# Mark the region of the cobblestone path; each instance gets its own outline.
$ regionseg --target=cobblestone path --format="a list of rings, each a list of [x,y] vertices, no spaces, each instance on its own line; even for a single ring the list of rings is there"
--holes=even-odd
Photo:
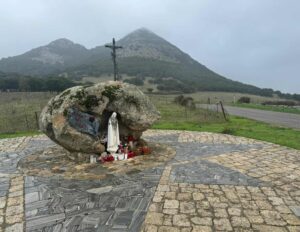
[[[191,232],[202,231],[300,231],[300,151],[264,142],[234,136],[202,132],[164,131],[148,130],[143,137],[149,141],[167,144],[176,150],[176,157],[169,161],[165,165],[125,175],[115,175],[103,180],[68,180],[57,177],[24,176],[18,166],[19,160],[34,152],[56,145],[44,136],[26,137],[0,140],[0,231],[128,231],[160,232],[167,231]]]

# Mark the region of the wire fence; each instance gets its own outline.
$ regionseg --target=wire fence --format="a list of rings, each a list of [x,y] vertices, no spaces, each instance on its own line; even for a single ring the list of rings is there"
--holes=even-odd
[[[2,115],[0,119],[0,133],[11,133],[29,131],[35,131],[39,130],[39,124],[38,120],[40,113],[40,111],[32,111],[34,112],[18,113],[17,113],[13,115]]]
[[[161,113],[161,117],[160,122],[187,122],[200,123],[223,122],[229,118],[229,116],[223,107],[219,110],[217,111],[210,108],[203,108],[199,107],[195,104],[196,107],[183,106],[176,104],[174,100],[174,96],[163,96],[149,95],[150,99],[158,109]]]
[[[40,95],[36,95],[29,97],[26,94],[22,97],[13,97],[6,100],[0,95],[0,133],[11,133],[31,131],[35,131],[39,130],[39,120],[40,114],[43,108],[54,94],[49,94],[41,93]],[[174,96],[164,95],[165,96],[149,95],[150,99],[161,113],[161,117],[160,122],[169,123],[180,123],[189,122],[198,123],[223,122],[229,117],[226,111],[222,112],[220,104],[216,105],[217,110],[207,108],[195,107],[197,108],[184,107],[174,103]]]
[[[39,129],[38,124],[38,119],[43,108],[47,103],[51,97],[55,96],[58,93],[44,92],[12,92],[8,93],[3,91],[0,95],[0,133],[10,133],[30,131],[36,131]]]

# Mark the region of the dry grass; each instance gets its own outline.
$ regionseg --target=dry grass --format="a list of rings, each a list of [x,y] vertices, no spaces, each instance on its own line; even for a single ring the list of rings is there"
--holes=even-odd
[[[0,93],[0,133],[13,133],[23,131],[33,131],[37,130],[37,126],[36,113],[38,117],[42,109],[46,104],[52,96],[56,95],[56,93],[42,92],[16,92],[12,93]]]
[[[14,92],[12,93],[0,93],[0,133],[11,133],[29,131],[34,131],[38,129],[37,126],[36,113],[39,117],[41,111],[51,97],[55,96],[58,93],[42,92]],[[177,95],[163,95],[149,94],[149,96],[157,107],[162,113],[162,117],[161,122],[166,123],[179,123],[187,122],[200,123],[219,122],[223,120],[223,117],[216,113],[201,109],[191,110],[185,108],[172,103],[174,99]],[[196,102],[202,103],[206,103],[208,98],[210,98],[212,103],[222,100],[226,103],[229,103],[233,101],[233,96],[235,95],[237,100],[241,96],[250,96],[253,101],[260,102],[272,99],[259,96],[247,95],[236,93],[208,92],[197,92],[199,93],[188,94],[184,96],[190,96],[194,98]],[[103,76],[103,78],[112,78]],[[146,91],[143,87],[142,90]],[[85,80],[91,80],[90,78]],[[147,87],[151,87],[148,84]]]
[[[252,103],[261,103],[265,101],[273,101],[277,99],[279,98],[276,98],[266,97],[255,95],[239,93],[223,92],[195,92],[197,93],[188,94],[184,94],[185,96],[189,96],[193,98],[196,102],[202,104],[206,104],[208,101],[208,97],[210,100],[211,104],[221,101],[226,104],[230,104],[234,102],[234,98],[237,101],[240,97],[245,96],[250,97]],[[169,95],[169,98],[173,98],[179,94],[176,95],[172,94],[173,95]]]
[[[207,103],[209,97],[212,104],[217,102],[222,101],[226,104],[233,104],[231,103],[237,102],[238,99],[243,96],[250,97],[251,101],[251,103],[257,104],[261,103],[265,101],[283,100],[283,99],[278,98],[274,97],[265,97],[256,95],[239,93],[227,92],[216,92],[205,91],[201,92],[198,92],[190,94],[184,94],[185,96],[189,96],[194,98],[197,103]],[[152,77],[145,77],[144,85],[139,87],[142,91],[146,93],[148,92],[148,88],[152,88],[153,90],[153,94],[158,94],[157,91],[157,84],[152,84],[148,82],[154,78]],[[103,75],[102,75],[98,77],[84,77],[82,81],[83,82],[89,81],[90,82],[97,83],[110,80],[113,80],[113,76]],[[131,79],[135,77],[122,74],[123,80],[127,79]],[[172,99],[179,94],[173,94],[169,95],[160,95],[163,96],[168,96]]]
[[[225,122],[222,114],[216,112],[210,111],[203,109],[192,109],[178,105],[173,102],[174,98],[170,96],[150,95],[150,99],[161,113],[160,123],[181,123],[185,122],[190,123],[190,122],[194,123],[198,123]]]
[[[34,131],[38,129],[37,126],[36,113],[39,117],[41,111],[51,97],[55,96],[58,93],[40,92],[14,92],[12,93],[0,93],[0,133],[11,133],[29,131]],[[157,107],[162,113],[161,123],[182,123],[186,122],[201,123],[219,122],[223,121],[222,115],[202,109],[191,110],[177,105],[172,102],[177,95],[162,95],[150,94],[149,96]],[[194,98],[196,102],[206,102],[209,97],[212,102],[222,100],[226,103],[230,103],[232,100],[234,95],[238,98],[246,95],[235,93],[205,92],[190,94],[185,95]],[[271,99],[253,95],[249,95],[253,101],[259,102]],[[109,77],[103,77],[104,79]],[[88,80],[92,79],[85,79]]]
[[[38,116],[51,97],[55,96],[57,93],[42,92],[38,93],[22,92],[17,92],[13,93],[0,93],[0,133],[10,133],[30,131],[36,131],[38,128],[36,117],[36,113]],[[162,113],[162,122],[192,122],[196,123],[205,122],[216,122],[223,121],[222,116],[214,112],[207,111],[202,109],[191,110],[177,105],[173,103],[174,96],[170,95],[150,95],[150,97],[153,102]]]

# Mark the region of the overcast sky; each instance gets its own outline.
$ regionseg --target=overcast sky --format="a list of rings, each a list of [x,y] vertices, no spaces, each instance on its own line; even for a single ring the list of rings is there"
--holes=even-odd
[[[0,57],[14,56],[25,52],[35,47],[47,44],[51,41],[60,38],[66,38],[90,48],[110,41],[113,36],[119,39],[130,32],[141,27],[145,27],[164,38],[189,54],[195,59],[214,71],[228,78],[263,87],[270,87],[285,92],[300,93],[300,0],[163,0],[25,0],[0,0]]]

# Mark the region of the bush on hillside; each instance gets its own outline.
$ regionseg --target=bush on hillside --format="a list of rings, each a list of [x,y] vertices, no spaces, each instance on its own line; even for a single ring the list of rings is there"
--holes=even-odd
[[[70,87],[77,85],[74,81],[64,77],[47,77],[43,78],[35,77],[17,76],[15,77],[9,77],[1,78],[0,81],[0,91],[13,91],[34,92],[47,91],[58,92],[62,91]]]
[[[180,96],[175,97],[174,101],[175,103],[185,107],[187,107],[191,109],[195,109],[196,108],[194,100],[192,97],[185,97],[182,95],[178,95]]]
[[[238,103],[245,103],[249,104],[251,100],[250,97],[246,97],[244,96],[238,99]]]
[[[152,93],[154,89],[152,88],[147,88],[148,93]]]
[[[135,78],[130,79],[126,79],[123,81],[137,86],[143,86],[144,84],[144,82],[142,78],[135,77]]]
[[[275,105],[279,106],[278,105],[290,106],[294,106],[297,104],[293,101],[266,101],[261,104],[263,105]]]

